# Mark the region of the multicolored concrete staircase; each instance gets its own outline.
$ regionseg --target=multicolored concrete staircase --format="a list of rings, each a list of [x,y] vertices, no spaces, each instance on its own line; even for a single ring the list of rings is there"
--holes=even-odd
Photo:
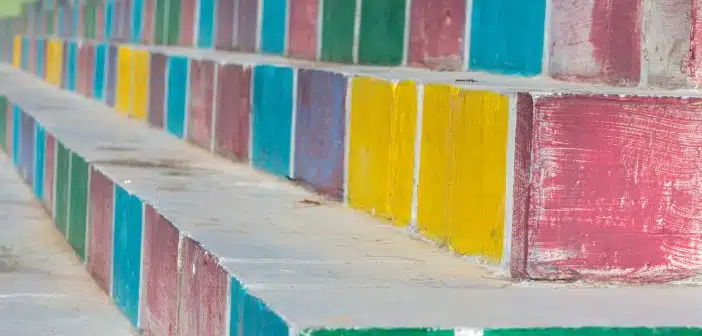
[[[702,263],[700,157],[702,114],[698,59],[700,0],[592,0],[579,2],[555,0],[108,0],[75,2],[43,1],[26,5],[23,16],[2,22],[3,58],[17,69],[1,68],[0,85],[9,108],[0,110],[0,142],[95,278],[135,326],[152,335],[666,335],[702,334],[702,305],[696,297]]]

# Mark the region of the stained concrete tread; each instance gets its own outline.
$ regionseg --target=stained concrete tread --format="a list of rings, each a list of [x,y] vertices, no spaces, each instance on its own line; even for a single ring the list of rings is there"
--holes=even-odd
[[[5,155],[0,155],[0,226],[3,230],[0,234],[0,335],[68,335],[72,336],[83,335],[133,335],[129,322],[124,318],[105,293],[101,291],[87,273],[79,260],[65,241],[38,201],[34,199],[28,187],[24,185]]]
[[[301,201],[319,197],[300,187],[256,171],[246,165],[231,163],[141,123],[124,117],[104,105],[57,89],[15,69],[3,65],[0,69],[0,92],[36,119],[70,149],[80,154],[105,174],[152,206],[182,231],[202,243],[204,247],[219,258],[226,269],[248,288],[249,293],[258,297],[296,328],[317,327],[455,327],[602,326],[702,326],[702,288],[692,287],[660,288],[552,288],[518,284],[494,278],[492,271],[410,238],[406,233],[381,221],[332,203],[309,207]]]

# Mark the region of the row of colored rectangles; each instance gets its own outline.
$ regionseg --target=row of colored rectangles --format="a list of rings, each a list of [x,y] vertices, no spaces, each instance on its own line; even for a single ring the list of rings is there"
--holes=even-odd
[[[345,200],[352,206],[391,220],[401,226],[415,224],[429,237],[448,244],[461,253],[483,256],[498,262],[503,256],[506,192],[508,132],[510,97],[494,92],[466,90],[446,85],[420,85],[411,81],[394,82],[362,76],[351,76],[325,71],[262,64],[251,66],[159,54],[135,47],[24,38],[17,37],[18,43],[47,49],[31,57],[22,52],[15,54],[15,66],[36,73],[43,65],[45,72],[39,75],[55,85],[105,102],[119,111],[221,155],[240,161],[250,161],[254,167],[278,176],[292,178],[308,185],[334,199]],[[432,117],[420,119],[422,114]]]

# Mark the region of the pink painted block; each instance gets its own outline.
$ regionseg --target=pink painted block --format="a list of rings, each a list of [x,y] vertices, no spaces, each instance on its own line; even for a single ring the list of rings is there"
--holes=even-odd
[[[572,81],[578,81],[626,86],[636,86],[640,79],[641,57],[641,14],[642,8],[640,0],[553,0],[552,4],[550,33],[551,41],[549,72],[554,78]]]
[[[56,150],[54,137],[49,132],[45,132],[45,148],[44,171],[44,185],[43,183],[44,191],[43,193],[44,197],[44,204],[53,218],[54,212],[54,195],[55,157],[55,150]]]
[[[167,56],[159,53],[151,53],[149,83],[149,97],[148,102],[149,106],[148,115],[148,121],[149,125],[159,128],[163,128],[165,116],[165,108],[164,103],[166,88],[166,80]]]
[[[249,139],[250,135],[249,126],[251,111],[250,95],[251,91],[251,67],[235,64],[223,64],[218,67],[218,77],[215,110],[217,114],[215,128],[215,151],[224,156],[237,161],[248,161],[249,155]]]
[[[178,250],[180,235],[177,229],[149,205],[145,206],[145,221],[143,251],[143,272],[141,300],[141,327],[146,335],[175,335],[177,326],[179,289],[178,256]]]
[[[411,2],[410,17],[410,32],[408,61],[409,65],[446,70],[458,70],[463,68],[463,56],[465,40],[466,8],[465,0],[415,0]]]
[[[188,138],[192,143],[204,148],[210,149],[213,134],[212,129],[212,123],[214,99],[214,93],[216,66],[213,61],[201,60],[192,59],[191,63],[190,88],[190,109],[188,115]]]
[[[29,42],[28,69],[29,72],[36,75],[36,44],[35,39],[31,38],[28,39]]]
[[[76,88],[77,92],[82,95],[87,95],[87,91],[93,87],[88,88],[87,77],[90,70],[87,58],[87,46],[84,44],[80,45],[78,46],[77,65]]]
[[[234,49],[245,52],[256,52],[256,46],[258,27],[258,22],[259,0],[236,0],[238,3],[234,21],[237,26],[235,30],[236,32],[234,40]]]
[[[702,99],[688,99],[655,97],[547,96],[535,100],[528,238],[527,270],[530,277],[540,279],[580,279],[658,282],[680,279],[695,275],[702,266],[702,191],[699,151],[702,147],[700,106]]]
[[[93,96],[94,90],[93,91],[94,85],[94,80],[95,58],[95,48],[93,44],[89,44],[84,46],[86,50],[86,70],[84,74],[86,78],[86,90],[85,95],[90,98]]]
[[[156,0],[144,0],[143,30],[142,37],[143,43],[148,44],[154,44],[154,32],[155,16],[155,12]]]
[[[220,0],[217,4],[216,14],[215,41],[215,48],[222,50],[234,50],[234,25],[235,5],[237,0]]]
[[[95,19],[96,25],[96,40],[101,42],[104,38],[104,32],[105,20],[104,22],[105,16],[104,18],[105,12],[105,5],[103,1],[101,1],[97,3],[96,17]]]
[[[196,0],[182,0],[181,4],[180,29],[180,46],[194,46],[195,24]]]
[[[98,284],[105,292],[110,293],[112,271],[113,214],[113,203],[114,187],[112,181],[99,171],[91,166],[90,175],[89,208],[88,235],[88,252],[87,267],[88,271]]]
[[[319,0],[296,0],[289,2],[289,16],[288,49],[290,56],[310,60],[316,59],[317,51],[318,9]]]
[[[512,277],[519,279],[526,278],[528,213],[529,201],[529,180],[531,165],[531,157],[533,126],[533,99],[529,94],[519,93],[517,100],[517,122],[515,136],[514,173],[513,202],[512,225],[512,240],[510,260],[510,270]]]
[[[225,334],[228,316],[227,317],[228,281],[229,275],[219,264],[216,256],[208,252],[198,243],[187,237],[183,242],[181,253],[183,268],[180,291],[181,302],[179,306],[178,319],[179,325],[178,330],[180,336],[193,335],[212,336]]]

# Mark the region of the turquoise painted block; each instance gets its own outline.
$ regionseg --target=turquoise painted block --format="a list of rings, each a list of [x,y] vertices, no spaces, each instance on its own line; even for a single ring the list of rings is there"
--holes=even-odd
[[[528,76],[541,74],[544,37],[545,0],[533,0],[529,1],[517,0],[473,0],[472,18],[470,32],[470,50],[469,69],[504,74],[524,75]]]
[[[230,336],[247,335],[287,336],[290,332],[286,322],[277,314],[270,309],[264,302],[257,298],[248,294],[246,290],[235,277],[231,279],[230,313]]]
[[[105,40],[109,41],[112,39],[113,33],[114,9],[115,11],[115,0],[106,0],[105,6],[104,23],[104,34]]]
[[[201,48],[212,48],[214,41],[215,13],[216,7],[215,0],[200,0],[199,5],[199,15],[198,28],[197,45]]]
[[[66,67],[66,89],[72,91],[76,91],[77,67],[77,46],[76,42],[69,42],[67,44]]]
[[[132,0],[132,15],[131,22],[132,26],[131,33],[131,41],[137,43],[141,42],[143,31],[143,25],[144,5],[143,0]]]
[[[21,118],[22,112],[19,106],[15,105],[13,106],[12,129],[12,161],[15,167],[19,167],[18,166],[21,161],[21,155],[20,151],[21,145]]]
[[[286,27],[286,15],[288,7],[288,0],[266,0],[262,2],[262,15],[260,47],[261,52],[279,55],[283,55],[285,51]]]
[[[80,28],[80,19],[81,17],[80,6],[74,4],[72,7],[73,14],[72,17],[71,25],[72,29],[71,29],[73,38],[74,37],[80,37],[81,34],[79,34]]]
[[[28,37],[23,37],[21,40],[21,68],[26,71],[28,70],[29,66],[30,41]]]
[[[106,63],[108,56],[108,52],[109,50],[106,44],[98,44],[95,49],[95,53],[93,89],[93,98],[103,101],[105,100],[105,83]]]
[[[290,177],[292,111],[294,70],[289,67],[281,67],[265,65],[255,66],[254,72],[253,87],[253,142],[252,163],[254,167],[282,177]]]
[[[136,196],[130,194],[119,186],[115,184],[114,205],[113,265],[112,294],[115,303],[136,328],[138,322],[141,257],[141,250],[143,207],[141,200]]]
[[[35,196],[40,200],[43,200],[44,180],[44,173],[45,151],[45,132],[43,127],[39,123],[35,123],[35,152],[33,188]]]
[[[36,42],[36,69],[37,73],[41,78],[45,78],[45,44],[43,38],[37,38]]]
[[[166,130],[177,137],[184,138],[185,134],[186,108],[188,80],[189,76],[189,60],[185,57],[179,57],[173,56],[169,58],[168,69],[166,125]]]

